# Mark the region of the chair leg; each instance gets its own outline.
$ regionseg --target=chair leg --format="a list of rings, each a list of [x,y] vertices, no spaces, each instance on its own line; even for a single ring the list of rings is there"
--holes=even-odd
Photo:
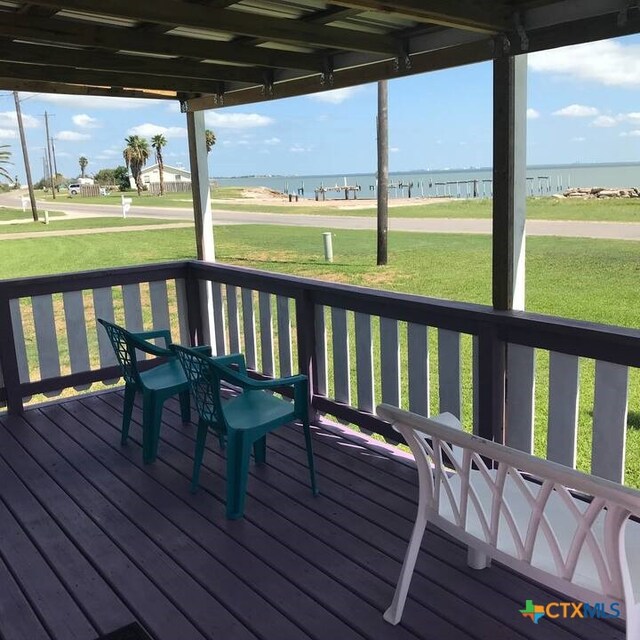
[[[266,435],[256,441],[253,446],[254,452],[255,464],[264,464],[266,461]]]
[[[146,393],[143,403],[143,459],[144,463],[148,463],[152,462],[156,459],[162,415],[163,401],[156,396],[156,394]]]
[[[242,518],[244,509],[251,445],[245,434],[241,432],[228,431],[227,464],[226,515],[228,519],[237,519]]]
[[[303,421],[303,429],[305,438],[308,464],[310,475],[311,488],[314,496],[319,495],[319,490],[317,486],[312,441],[311,432],[308,419],[304,418]]]
[[[197,491],[199,484],[199,476],[204,454],[208,427],[207,423],[200,419],[198,425],[195,451],[194,454],[194,462],[191,485],[191,492],[194,493]]]
[[[121,435],[121,444],[124,445],[127,441],[134,402],[136,390],[134,386],[126,384],[125,389]]]
[[[182,423],[186,424],[190,423],[191,419],[190,406],[190,392],[187,390],[180,393],[179,396],[181,415]]]
[[[398,624],[401,619],[414,569],[426,526],[427,520],[424,510],[419,507],[419,509],[414,526],[394,595],[392,603],[383,616],[386,621],[394,625]]]

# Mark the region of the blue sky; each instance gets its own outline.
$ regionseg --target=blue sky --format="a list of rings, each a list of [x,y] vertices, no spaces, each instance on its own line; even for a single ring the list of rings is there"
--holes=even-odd
[[[536,164],[640,161],[640,36],[635,36],[529,55],[528,163]],[[210,156],[210,174],[221,176],[256,174],[342,174],[375,171],[376,161],[375,138],[376,84],[310,96],[211,111],[206,113],[207,125],[215,131],[218,141]],[[395,80],[390,82],[390,167],[392,171],[490,166],[491,162],[491,65],[487,63]],[[21,93],[23,110],[34,178],[41,177],[45,135],[42,115],[46,109],[52,115],[50,125],[56,144],[59,171],[72,178],[79,174],[78,157],[84,154],[89,160],[88,173],[121,164],[125,136],[136,133],[149,138],[160,131],[169,139],[165,154],[166,164],[188,167],[185,119],[174,103],[137,100]],[[22,161],[16,129],[12,94],[3,91],[0,95],[0,144],[12,145],[15,174],[23,178]]]

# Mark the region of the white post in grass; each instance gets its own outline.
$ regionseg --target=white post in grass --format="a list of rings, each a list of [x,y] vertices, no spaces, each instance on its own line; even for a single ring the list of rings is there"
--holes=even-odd
[[[128,212],[129,212],[132,202],[132,198],[128,198],[124,196],[121,196],[122,218],[126,218]]]
[[[332,232],[324,232],[323,235],[324,249],[324,253],[325,261],[332,263],[333,261]]]

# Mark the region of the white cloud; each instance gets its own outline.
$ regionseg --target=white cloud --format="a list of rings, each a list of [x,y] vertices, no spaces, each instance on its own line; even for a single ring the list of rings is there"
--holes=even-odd
[[[4,112],[0,112],[0,127],[17,127],[17,116],[15,111],[8,111]],[[23,126],[26,128],[37,128],[39,125],[37,118],[27,114],[22,114]]]
[[[640,137],[640,130],[631,130],[633,131],[625,132],[623,132],[619,135],[622,137]]]
[[[607,86],[617,86],[634,88],[640,86],[640,45],[634,44],[623,44],[613,41],[601,41],[571,46],[537,53],[529,54],[529,66],[533,71],[552,73],[561,76],[569,77],[575,80],[593,82]]]
[[[289,151],[293,153],[303,153],[307,150],[304,147],[297,143],[295,143],[290,147]]]
[[[91,129],[100,127],[99,121],[95,118],[92,117],[87,114],[78,114],[73,116],[72,115],[72,120],[75,125],[81,128]]]
[[[579,136],[572,138],[573,143],[574,142],[582,142],[586,141],[586,138],[584,137]]]
[[[17,132],[13,129],[8,129],[0,128],[0,139],[13,139],[17,138]]]
[[[618,119],[611,116],[604,115],[600,115],[592,122],[592,126],[603,128],[608,128],[613,127],[617,125],[619,121]]]
[[[360,87],[347,87],[313,94],[308,97],[316,101],[318,101],[333,104],[340,104],[354,96],[360,89]]]
[[[389,150],[389,152],[394,153],[396,153],[400,151],[400,148],[398,147],[390,147]]]
[[[254,113],[221,113],[217,111],[210,111],[205,114],[205,122],[207,126],[216,129],[230,129],[237,130],[254,128],[266,126],[271,124],[275,121],[270,117]]]
[[[262,142],[266,145],[271,146],[279,144],[281,141],[280,139],[276,137],[271,137],[273,138],[266,139]]]
[[[186,129],[181,127],[166,127],[150,123],[146,123],[130,128],[127,132],[128,135],[136,135],[146,137],[152,137],[156,135],[161,134],[168,138],[182,138],[186,137],[187,133]]]
[[[56,136],[57,140],[68,141],[81,141],[90,139],[92,137],[88,134],[68,130],[64,130],[59,132]]]
[[[526,114],[527,119],[531,120],[540,118],[540,112],[533,108],[528,108]]]
[[[147,99],[141,99],[121,97],[91,96],[56,94],[52,94],[30,93],[26,92],[20,94],[26,96],[31,96],[41,101],[68,106],[72,108],[81,109],[127,110],[147,108],[152,105],[164,104],[165,100]]]
[[[597,116],[599,112],[598,108],[577,104],[573,104],[553,112],[553,115],[567,117],[590,117]]]

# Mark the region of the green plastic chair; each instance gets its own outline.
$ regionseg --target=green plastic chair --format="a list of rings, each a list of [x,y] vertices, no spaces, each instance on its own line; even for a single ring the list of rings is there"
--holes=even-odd
[[[240,353],[213,359],[195,350],[172,344],[170,349],[177,354],[186,374],[199,417],[191,489],[197,490],[207,434],[209,430],[215,433],[223,444],[225,436],[227,441],[227,468],[226,515],[230,520],[243,517],[249,462],[252,447],[256,464],[263,464],[266,460],[266,435],[277,428],[295,420],[302,421],[305,438],[312,493],[318,495],[315,474],[311,435],[308,416],[308,381],[306,376],[302,375],[264,381],[258,381],[247,376],[244,356]],[[294,387],[294,403],[272,395],[268,391],[284,387]],[[226,382],[243,390],[240,394],[227,400],[221,399],[222,382]],[[232,369],[230,365],[237,365],[237,370]]]
[[[97,320],[105,329],[113,347],[125,381],[125,391],[121,437],[121,444],[126,444],[136,392],[141,392],[143,399],[143,461],[147,464],[156,460],[163,406],[166,399],[179,394],[182,421],[186,423],[190,422],[190,406],[189,385],[183,370],[173,352],[168,348],[172,343],[170,332],[166,330],[159,330],[133,333],[122,327],[102,319]],[[136,350],[167,359],[166,361],[146,371],[140,371],[137,364]],[[149,341],[156,338],[163,338],[167,348],[163,348]],[[211,355],[211,347],[199,347],[199,350]]]

